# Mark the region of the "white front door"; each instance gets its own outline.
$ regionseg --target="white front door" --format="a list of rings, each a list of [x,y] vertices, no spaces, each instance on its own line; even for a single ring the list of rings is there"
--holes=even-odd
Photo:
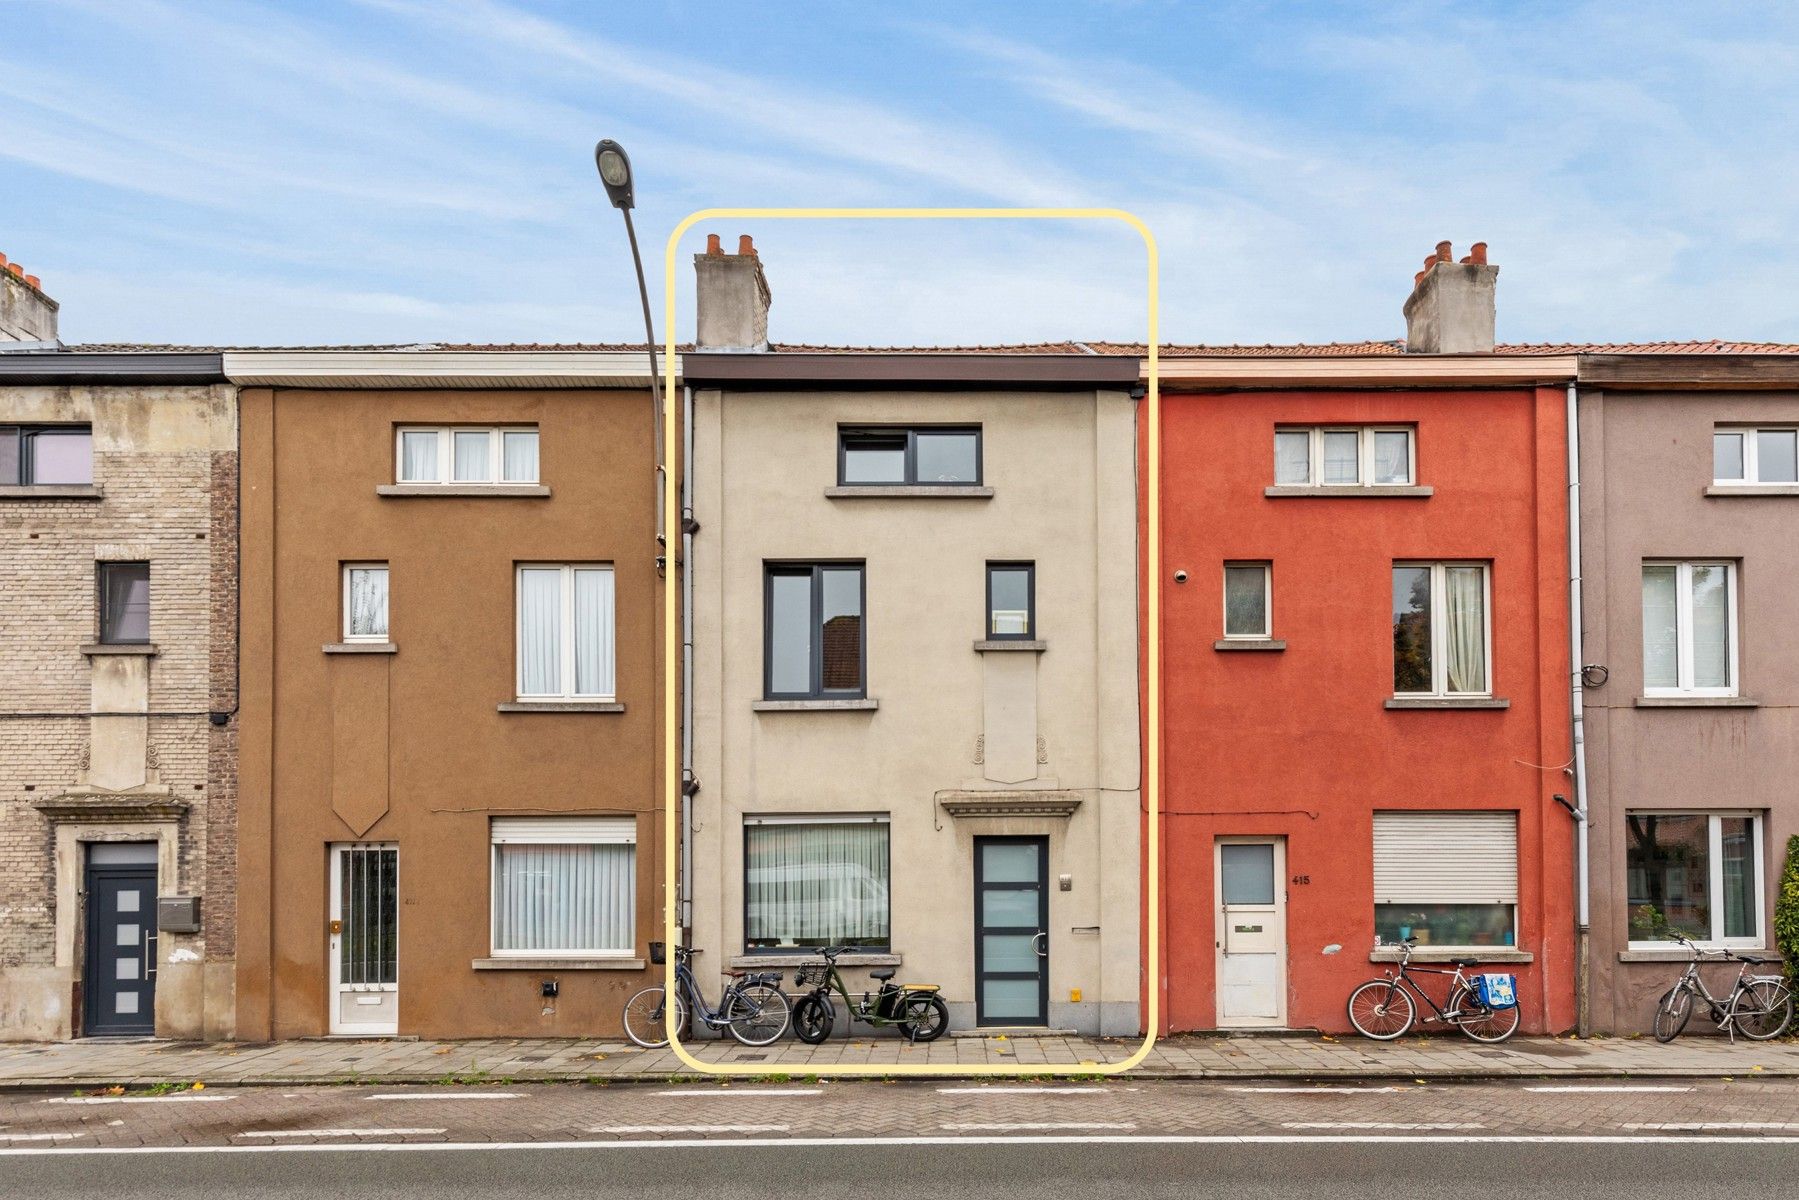
[[[383,1036],[397,1034],[397,847],[391,844],[333,845],[330,850],[329,950],[330,970],[330,1031],[335,1034]]]
[[[1284,838],[1219,838],[1216,844],[1215,871],[1219,923],[1217,941],[1217,1023],[1221,1028],[1286,1026],[1285,849]]]

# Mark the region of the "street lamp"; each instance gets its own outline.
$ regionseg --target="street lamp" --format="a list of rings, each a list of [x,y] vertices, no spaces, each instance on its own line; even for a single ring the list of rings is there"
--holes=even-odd
[[[656,471],[658,477],[656,538],[659,545],[666,548],[664,480],[666,470],[663,440],[663,398],[657,362],[657,346],[646,283],[631,214],[634,203],[634,190],[630,161],[622,146],[612,139],[602,139],[595,146],[596,166],[611,204],[622,213],[629,243],[642,306],[650,366],[654,428]]]

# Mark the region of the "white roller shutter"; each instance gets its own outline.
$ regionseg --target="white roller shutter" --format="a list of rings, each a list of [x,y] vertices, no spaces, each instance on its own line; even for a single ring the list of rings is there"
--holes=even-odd
[[[1376,904],[1517,904],[1517,814],[1513,812],[1406,812],[1374,813],[1374,899]]]
[[[601,817],[566,816],[550,817],[494,818],[490,824],[493,844],[634,844],[636,840],[636,820],[630,817]]]

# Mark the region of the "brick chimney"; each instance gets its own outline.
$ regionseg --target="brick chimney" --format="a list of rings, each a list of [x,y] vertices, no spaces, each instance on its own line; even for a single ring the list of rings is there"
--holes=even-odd
[[[737,254],[724,254],[718,234],[708,235],[706,252],[695,255],[697,323],[696,344],[699,350],[740,351],[767,351],[768,345],[767,327],[771,293],[750,235],[741,236]]]
[[[1450,241],[1439,242],[1433,254],[1425,259],[1424,269],[1414,276],[1415,288],[1403,306],[1407,325],[1406,346],[1407,353],[1432,354],[1491,353],[1495,343],[1495,296],[1498,267],[1488,264],[1486,242],[1475,243],[1459,263],[1453,260]]]
[[[58,344],[57,319],[59,305],[42,291],[39,277],[27,274],[19,264],[8,262],[4,255],[0,253],[0,342],[42,343],[54,346]]]

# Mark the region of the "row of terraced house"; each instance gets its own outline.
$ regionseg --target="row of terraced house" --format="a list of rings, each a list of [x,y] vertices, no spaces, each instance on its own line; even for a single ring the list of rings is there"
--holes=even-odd
[[[1799,345],[1496,345],[1496,266],[1440,246],[1404,303],[1405,339],[1323,345],[1159,347],[1093,343],[903,350],[772,344],[765,268],[747,240],[695,257],[699,336],[667,383],[680,437],[661,446],[648,354],[641,345],[220,348],[61,344],[55,302],[15,265],[0,280],[0,1038],[598,1035],[618,1031],[622,1000],[654,976],[650,943],[676,938],[700,951],[702,978],[739,966],[793,967],[840,943],[856,975],[894,966],[941,984],[954,1027],[1115,1035],[1249,1027],[1343,1029],[1346,994],[1410,937],[1424,960],[1472,956],[1517,974],[1527,1031],[1644,1029],[1682,932],[1710,944],[1775,950],[1771,910],[1787,840],[1799,832],[1799,556]],[[678,595],[675,662],[664,657],[666,588]],[[680,504],[664,506],[658,455],[679,475]],[[679,745],[664,740],[671,690]]]

